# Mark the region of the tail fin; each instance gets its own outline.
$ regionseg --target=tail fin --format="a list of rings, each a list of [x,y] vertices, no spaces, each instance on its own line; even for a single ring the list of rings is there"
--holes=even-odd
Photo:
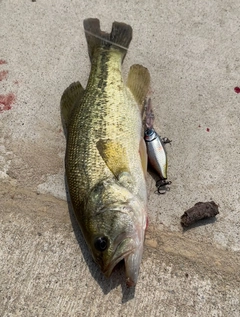
[[[85,33],[88,45],[88,49],[90,58],[91,60],[97,47],[103,47],[108,48],[113,47],[117,49],[122,52],[124,58],[132,38],[132,30],[131,26],[124,23],[116,22],[112,23],[112,29],[111,33],[107,33],[100,30],[100,21],[97,19],[90,18],[85,20],[84,21],[84,25]]]

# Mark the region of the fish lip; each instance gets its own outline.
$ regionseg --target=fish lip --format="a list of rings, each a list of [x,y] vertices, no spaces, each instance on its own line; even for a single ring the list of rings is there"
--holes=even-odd
[[[126,282],[127,287],[132,287],[136,285],[138,277],[140,266],[142,258],[143,251],[143,247],[141,244],[139,247],[135,249],[135,252],[133,252],[128,255],[124,258],[125,262]]]
[[[126,280],[126,284],[128,288],[131,287],[135,286],[137,281],[140,265],[142,257],[142,252],[143,248],[134,248],[136,249],[131,249],[126,252],[112,261],[109,262],[109,263],[103,271],[104,275],[107,277],[111,276],[112,271],[117,264],[122,260],[124,259],[125,268]]]
[[[122,232],[114,239],[113,244],[115,246],[115,251],[112,256],[108,264],[103,268],[102,267],[103,274],[107,277],[109,277],[111,275],[112,271],[117,264],[128,255],[134,251],[135,247],[133,244],[132,236],[126,235],[126,232]],[[127,241],[125,240],[129,240],[132,242],[131,243],[127,250],[119,255],[117,257],[116,255],[118,251],[122,244],[123,244]]]
[[[126,283],[127,287],[131,287],[135,286],[137,281],[140,265],[142,258],[143,249],[143,245],[136,245],[131,237],[126,237],[125,239],[119,242],[115,251],[112,257],[112,258],[107,265],[102,271],[105,276],[108,277],[110,276],[114,268],[120,261],[124,259],[125,270],[126,278]],[[128,249],[128,250],[117,257],[115,259],[114,257],[118,250],[120,246],[126,239],[132,241],[131,245],[133,246]],[[119,241],[119,238],[124,234],[120,234],[116,239],[115,241]]]
[[[114,259],[114,256],[117,250],[117,248],[112,258],[113,260],[109,261],[108,265],[103,269],[103,274],[107,277],[109,277],[111,274],[115,266],[122,260],[134,251],[134,249],[131,249],[122,254],[116,258]]]

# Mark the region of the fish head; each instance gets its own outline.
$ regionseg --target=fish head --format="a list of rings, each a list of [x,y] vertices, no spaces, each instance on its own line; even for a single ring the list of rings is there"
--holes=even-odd
[[[105,276],[109,277],[117,264],[124,259],[126,276],[126,283],[128,287],[135,285],[137,280],[140,265],[142,257],[144,240],[146,225],[146,205],[139,198],[135,196],[125,188],[118,184],[110,184],[105,182],[98,186],[90,196],[87,207],[91,209],[88,213],[90,216],[85,223],[85,238],[95,261],[100,267]],[[93,207],[95,210],[93,213]]]

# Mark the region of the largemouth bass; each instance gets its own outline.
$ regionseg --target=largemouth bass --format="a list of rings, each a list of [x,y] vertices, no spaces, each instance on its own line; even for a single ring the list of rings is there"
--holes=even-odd
[[[105,275],[109,276],[117,263],[124,259],[127,285],[132,286],[136,284],[142,257],[144,240],[147,218],[147,198],[145,177],[147,168],[147,155],[145,143],[141,135],[143,106],[150,82],[150,76],[148,70],[140,65],[133,65],[130,69],[126,85],[122,81],[121,66],[132,38],[132,27],[123,23],[113,22],[111,34],[100,31],[99,19],[88,19],[83,21],[91,64],[91,71],[85,90],[78,81],[70,85],[63,94],[61,101],[62,120],[65,127],[67,142],[65,162],[67,183],[74,212],[80,226],[82,233],[95,261]]]

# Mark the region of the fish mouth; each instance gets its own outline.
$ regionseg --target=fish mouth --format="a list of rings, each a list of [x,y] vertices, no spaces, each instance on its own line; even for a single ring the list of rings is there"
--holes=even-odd
[[[110,276],[115,266],[122,260],[124,260],[125,268],[126,279],[126,283],[127,287],[131,287],[136,285],[137,280],[140,266],[142,258],[143,248],[143,244],[137,245],[133,238],[126,238],[121,242],[120,242],[116,249],[116,250],[112,258],[102,271],[105,276],[108,277]],[[128,244],[128,250],[124,252],[121,251],[124,245]],[[130,247],[129,249],[129,245],[130,243]]]

